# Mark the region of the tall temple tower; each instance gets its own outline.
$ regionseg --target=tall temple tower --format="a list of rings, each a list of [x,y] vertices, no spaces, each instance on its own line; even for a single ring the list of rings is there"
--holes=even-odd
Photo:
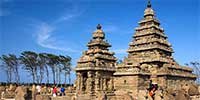
[[[151,80],[161,88],[165,89],[170,87],[171,88],[177,88],[181,87],[181,83],[185,83],[189,84],[194,82],[196,78],[196,76],[192,73],[192,69],[187,67],[181,66],[174,60],[172,56],[173,50],[171,44],[167,41],[167,37],[164,33],[164,29],[160,27],[160,22],[156,19],[154,10],[153,10],[150,2],[149,0],[146,8],[144,12],[144,16],[143,18],[139,23],[139,27],[135,28],[135,33],[132,40],[129,45],[129,49],[127,50],[128,54],[128,57],[124,59],[124,61],[120,64],[116,66],[117,68],[116,72],[114,73],[115,79],[115,88],[116,90],[120,90],[127,91],[131,93],[135,96],[139,95],[140,90],[146,90],[148,87],[149,81]]]
[[[84,51],[82,56],[79,60],[77,66],[75,70],[76,70],[77,77],[76,82],[76,91],[81,94],[93,94],[104,91],[105,92],[112,92],[114,88],[113,78],[113,74],[115,70],[115,65],[116,59],[113,52],[110,52],[108,48],[112,46],[105,40],[105,33],[104,33],[100,24],[97,25],[97,29],[94,33],[93,31],[93,36],[89,43],[87,44],[88,50]]]

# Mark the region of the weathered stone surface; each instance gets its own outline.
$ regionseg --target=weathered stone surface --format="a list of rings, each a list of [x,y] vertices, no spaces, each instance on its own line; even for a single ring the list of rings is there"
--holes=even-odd
[[[88,46],[88,50],[84,52],[83,53],[82,57],[79,60],[76,68],[77,78],[75,83],[76,88],[76,92],[80,95],[85,95],[83,94],[92,95],[87,97],[93,97],[93,94],[97,94],[102,91],[106,92],[110,92],[114,91],[114,81],[113,74],[115,70],[116,57],[115,59],[114,54],[114,53],[109,51],[108,47],[112,46],[106,41],[105,40],[105,34],[101,28],[101,27],[100,23],[97,27],[97,30],[93,33],[93,37],[87,46]]]
[[[167,40],[167,36],[165,35],[164,30],[160,25],[159,20],[155,17],[155,13],[149,2],[144,12],[144,18],[139,22],[139,26],[135,29],[135,33],[127,51],[128,55],[123,61],[117,64],[116,59],[113,52],[110,52],[108,48],[112,46],[105,40],[105,35],[100,24],[97,26],[97,30],[93,33],[92,38],[87,45],[88,50],[84,51],[81,57],[78,61],[76,68],[76,73],[77,77],[74,87],[75,85],[76,90],[74,96],[67,96],[74,100],[132,100],[136,99],[137,100],[186,100],[200,98],[196,96],[199,95],[198,89],[195,84],[196,76],[192,73],[192,69],[188,67],[179,65],[174,59],[172,55],[174,51],[171,45]]]
[[[189,100],[190,98],[190,96],[183,90],[179,90],[177,92],[176,91],[175,100]]]
[[[16,95],[15,96],[15,100],[25,100],[25,95],[26,93],[24,91],[22,86],[18,86],[15,91]]]
[[[51,100],[50,96],[48,95],[37,95],[36,98],[36,100]]]
[[[164,33],[164,29],[160,27],[160,22],[155,18],[155,14],[154,10],[150,7],[148,6],[145,10],[144,14],[144,18],[139,22],[139,26],[134,30],[136,31],[133,37],[133,40],[130,42],[128,52],[128,57],[125,58],[122,63],[116,65],[116,71],[114,74],[115,82],[114,80],[115,87],[113,87],[117,90],[133,92],[133,96],[141,97],[139,98],[145,97],[145,93],[139,93],[143,90],[146,90],[149,86],[149,81],[152,80],[153,84],[158,84],[158,89],[155,93],[155,97],[156,99],[161,98],[159,90],[166,91],[171,89],[169,88],[173,88],[173,92],[176,91],[182,90],[186,84],[194,84],[194,79],[195,81],[196,77],[192,72],[192,69],[184,66],[180,66],[173,58],[172,56],[173,50],[170,43],[167,41],[167,37]],[[194,87],[191,87],[190,90],[191,95],[192,93],[196,95],[196,91]],[[189,86],[187,90],[188,92],[189,90]],[[170,95],[169,98],[173,98]],[[161,97],[166,97],[167,96],[163,96]]]
[[[193,84],[192,84],[189,86],[188,93],[190,96],[200,95],[199,91],[200,92],[198,89],[198,86],[197,86]]]

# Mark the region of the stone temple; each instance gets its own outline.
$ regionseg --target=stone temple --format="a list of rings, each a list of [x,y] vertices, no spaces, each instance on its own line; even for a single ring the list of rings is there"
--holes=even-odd
[[[173,51],[171,44],[167,41],[167,37],[164,32],[164,29],[160,27],[160,21],[155,17],[155,13],[149,1],[145,10],[143,19],[139,22],[139,26],[135,28],[135,32],[133,36],[133,40],[129,43],[128,54],[121,63],[116,63],[117,59],[114,55],[114,52],[109,51],[110,44],[105,40],[105,34],[100,24],[98,24],[96,31],[93,31],[92,38],[87,45],[88,50],[84,51],[81,58],[79,60],[75,69],[77,76],[76,83],[75,81],[76,93],[84,100],[95,100],[98,98],[105,98],[109,100],[130,100],[134,99],[141,100],[149,100],[157,98],[161,98],[155,100],[179,100],[173,95],[180,96],[185,94],[191,96],[191,87],[195,87],[196,75],[193,74],[191,68],[179,65],[174,59],[172,55]],[[152,84],[157,84],[158,88],[155,92],[155,98],[151,98],[148,93],[149,84],[151,79]],[[174,91],[180,91],[182,90],[187,91],[179,93]],[[194,94],[199,94],[193,89]]]

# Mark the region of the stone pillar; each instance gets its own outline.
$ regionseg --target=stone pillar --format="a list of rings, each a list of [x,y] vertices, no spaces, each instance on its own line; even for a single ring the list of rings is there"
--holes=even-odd
[[[80,91],[83,92],[84,91],[83,87],[84,89],[85,85],[84,83],[85,83],[83,75],[83,74],[82,72],[80,79]]]
[[[95,75],[95,91],[99,91],[100,89],[100,76],[99,72],[96,72]]]
[[[86,91],[89,93],[93,92],[92,91],[93,84],[92,83],[93,79],[92,81],[92,72],[90,71],[89,70],[87,74],[88,76],[86,83],[87,87],[86,85]]]
[[[103,90],[107,90],[107,82],[105,81],[107,81],[105,77],[103,80]]]
[[[113,80],[114,82],[113,78],[110,78],[108,86],[109,90],[111,90],[112,91],[114,87]]]
[[[77,91],[81,91],[82,89],[82,77],[80,72],[77,72],[77,78],[76,89]]]
[[[100,90],[103,90],[103,78],[101,76],[100,81]]]

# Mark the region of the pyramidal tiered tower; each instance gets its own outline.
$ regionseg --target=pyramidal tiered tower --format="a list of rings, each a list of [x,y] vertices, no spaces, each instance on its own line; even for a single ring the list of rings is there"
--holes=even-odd
[[[135,30],[133,38],[129,45],[128,53],[128,57],[125,58],[122,63],[116,64],[116,59],[113,52],[110,52],[108,48],[112,46],[105,40],[105,35],[100,24],[97,27],[97,31],[93,32],[93,36],[89,43],[87,44],[88,48],[83,54],[79,60],[77,65],[76,70],[77,77],[75,87],[76,85],[76,93],[83,96],[80,98],[83,100],[96,100],[95,97],[102,97],[97,94],[103,95],[105,100],[105,95],[110,100],[133,100],[130,98],[135,98],[138,100],[151,100],[152,95],[148,95],[148,91],[150,93],[155,93],[155,97],[159,97],[161,99],[154,99],[157,100],[173,100],[167,97],[176,97],[173,95],[175,90],[184,90],[189,91],[189,88],[184,88],[192,85],[196,79],[196,75],[193,74],[191,68],[185,67],[178,64],[174,59],[172,55],[173,51],[171,44],[167,41],[167,37],[164,33],[164,30],[160,26],[160,22],[156,19],[154,10],[153,9],[149,0],[147,6],[145,10],[143,19],[139,22],[139,26]],[[148,87],[153,85],[156,86],[158,85],[158,88],[154,89]],[[198,94],[197,93],[197,87],[194,93]],[[172,89],[172,93],[168,92]],[[184,95],[182,92],[180,94]],[[186,93],[189,95],[189,92]],[[85,97],[86,99],[82,98]],[[178,95],[178,93],[175,94]]]
[[[129,49],[127,50],[128,54],[128,57],[124,59],[122,63],[117,65],[117,71],[114,73],[115,77],[115,89],[118,90],[122,90],[130,92],[137,96],[140,90],[146,90],[148,87],[149,81],[151,80],[162,88],[179,88],[181,87],[181,83],[185,83],[189,84],[193,82],[196,78],[196,76],[192,73],[192,69],[187,67],[181,66],[174,60],[172,56],[173,50],[170,43],[167,41],[167,37],[164,33],[164,29],[160,27],[160,23],[155,17],[155,13],[151,6],[150,0],[147,5],[147,7],[144,12],[144,17],[139,23],[139,27],[135,28],[135,33],[133,37],[133,41],[129,43]]]
[[[103,91],[112,92],[113,90],[114,85],[113,80],[113,74],[115,70],[115,65],[116,59],[113,52],[110,52],[108,48],[112,46],[105,40],[105,34],[101,28],[102,28],[100,24],[98,24],[97,29],[94,33],[93,31],[93,36],[89,43],[87,44],[88,48],[89,49],[85,51],[80,59],[79,60],[76,69],[75,69],[77,74],[76,85],[77,92],[81,94],[92,94],[97,93]]]

